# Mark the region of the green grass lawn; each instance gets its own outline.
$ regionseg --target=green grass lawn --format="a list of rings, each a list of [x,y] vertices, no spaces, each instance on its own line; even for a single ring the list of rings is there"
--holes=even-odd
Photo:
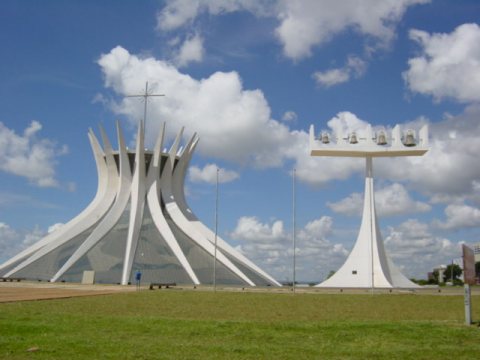
[[[0,304],[0,359],[166,359],[306,359],[448,359],[477,358],[480,353],[480,327],[464,325],[463,296],[445,296],[404,294],[363,295],[341,294],[286,294],[264,293],[183,291],[179,290],[159,290],[57,300],[10,303]],[[474,320],[480,319],[480,296],[472,296]],[[27,352],[31,347],[37,347],[39,351]]]

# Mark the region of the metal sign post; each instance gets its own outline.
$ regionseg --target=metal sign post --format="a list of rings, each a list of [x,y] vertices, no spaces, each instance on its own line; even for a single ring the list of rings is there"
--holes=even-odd
[[[464,244],[462,246],[463,259],[464,279],[464,297],[465,315],[465,319],[466,325],[472,325],[471,310],[471,296],[470,285],[475,285],[475,260],[474,251],[470,248]],[[452,270],[453,273],[453,267]]]
[[[464,295],[465,315],[465,321],[466,325],[470,325],[472,324],[471,313],[471,298],[470,285],[465,283],[464,286]]]

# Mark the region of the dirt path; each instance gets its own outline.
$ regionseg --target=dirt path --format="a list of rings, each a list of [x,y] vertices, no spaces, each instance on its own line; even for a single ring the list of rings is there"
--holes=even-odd
[[[104,295],[135,290],[135,287],[123,286],[82,285],[74,284],[70,285],[58,284],[22,282],[18,283],[4,283],[0,282],[0,303],[21,301],[42,300],[83,296]]]

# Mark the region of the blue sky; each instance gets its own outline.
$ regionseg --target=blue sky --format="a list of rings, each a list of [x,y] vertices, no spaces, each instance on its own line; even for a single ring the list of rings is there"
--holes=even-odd
[[[340,126],[354,131],[369,124],[390,128],[397,124],[418,129],[423,123],[430,123],[431,151],[422,158],[374,160],[379,218],[388,253],[407,276],[424,277],[431,268],[460,256],[459,242],[476,243],[480,238],[480,169],[477,155],[480,151],[480,34],[478,1],[433,1],[415,0],[383,1],[255,1],[251,0],[131,1],[4,1],[0,6],[0,262],[44,235],[51,227],[68,221],[82,210],[94,196],[96,184],[95,166],[86,134],[90,126],[97,132],[100,123],[114,141],[114,120],[119,119],[132,145],[136,126],[144,108],[141,102],[123,96],[143,90],[146,82],[167,97],[153,99],[149,104],[147,143],[151,147],[160,124],[166,120],[170,141],[182,125],[189,136],[196,130],[201,138],[186,184],[189,204],[202,221],[212,228],[214,220],[214,167],[221,167],[219,234],[278,279],[291,278],[292,168],[297,168],[298,279],[317,281],[342,264],[355,241],[360,222],[364,164],[361,159],[312,159],[308,154],[308,126],[331,131]]]

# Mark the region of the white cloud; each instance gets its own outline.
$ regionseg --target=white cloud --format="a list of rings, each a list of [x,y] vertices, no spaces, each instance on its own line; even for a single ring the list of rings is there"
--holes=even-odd
[[[342,214],[350,216],[358,216],[362,214],[363,204],[364,203],[363,194],[359,193],[352,193],[347,197],[337,202],[327,202],[327,206],[336,213]]]
[[[232,238],[240,242],[238,249],[268,272],[278,279],[292,279],[292,259],[293,255],[292,240],[292,234],[284,229],[283,221],[277,220],[269,224],[260,222],[256,217],[245,217],[239,218],[236,228],[229,234]],[[329,271],[338,267],[345,259],[347,252],[342,244],[332,244],[327,238],[332,233],[333,220],[329,217],[325,216],[305,224],[304,228],[297,230],[296,239],[297,280],[315,280],[319,281],[325,277]]]
[[[196,166],[191,166],[188,173],[190,181],[195,182],[203,182],[211,184],[216,184],[216,179],[217,167],[219,170],[218,179],[219,183],[225,183],[233,181],[239,178],[239,174],[234,171],[222,168],[220,168],[215,164],[206,164],[203,169]]]
[[[354,173],[363,173],[365,168],[365,163],[364,159],[356,158],[315,157],[309,155],[309,143],[308,134],[304,132],[292,132],[292,136],[291,145],[287,152],[287,156],[296,162],[297,175],[299,179],[312,185],[320,185],[331,180],[341,180],[346,179]],[[327,126],[332,134],[340,131],[345,134],[355,131],[361,136],[368,123],[360,119],[353,113],[345,111],[339,113],[327,122]]]
[[[278,20],[279,24],[275,31],[277,37],[283,47],[284,54],[291,59],[298,60],[310,56],[313,48],[327,42],[335,35],[349,29],[375,40],[379,46],[387,46],[394,36],[395,27],[409,6],[430,2],[427,0],[365,0],[361,2],[354,0],[345,0],[341,2],[333,0],[281,0],[277,1],[241,0],[172,0],[157,15],[157,29],[164,31],[171,31],[187,25],[192,25],[197,16],[203,13],[218,15],[239,11],[247,11],[259,17],[272,17]]]
[[[480,167],[475,166],[480,148],[480,139],[477,135],[480,131],[480,124],[477,120],[480,116],[480,106],[468,106],[464,112],[456,116],[448,115],[442,121],[431,123],[426,118],[421,118],[409,123],[401,124],[403,129],[411,128],[418,129],[425,124],[429,124],[430,132],[430,150],[423,156],[416,156],[375,159],[373,163],[374,177],[378,179],[387,179],[394,182],[408,182],[409,188],[431,197],[433,203],[469,200],[478,202],[480,198],[478,180],[480,176]],[[313,184],[317,184],[334,179],[346,179],[354,173],[363,173],[365,168],[364,159],[349,159],[345,162],[341,162],[339,158],[327,164],[327,158],[313,158],[309,156],[297,160],[304,172],[302,179]],[[340,132],[345,135],[353,131],[357,132],[358,136],[363,136],[367,123],[350,112],[342,112],[327,122],[327,126],[331,133],[335,134]],[[392,130],[388,127],[387,132]]]
[[[163,61],[152,58],[141,58],[120,47],[101,57],[99,63],[105,75],[105,84],[121,96],[133,93],[142,88],[147,80],[168,96],[150,102],[147,137],[147,146],[152,145],[161,121],[168,121],[170,136],[184,125],[188,132],[198,131],[200,137],[199,154],[255,167],[278,167],[291,160],[297,171],[297,179],[313,185],[320,185],[332,180],[346,179],[355,173],[364,174],[365,162],[359,158],[331,158],[310,156],[308,134],[304,131],[291,130],[286,123],[271,118],[271,110],[261,90],[243,89],[241,78],[236,72],[218,72],[199,80],[180,72],[174,67]],[[408,182],[410,188],[429,196],[436,200],[455,197],[460,200],[474,196],[479,197],[474,188],[480,178],[480,167],[475,166],[480,150],[480,139],[476,134],[480,133],[480,106],[470,106],[463,113],[456,116],[450,115],[440,122],[430,124],[431,139],[429,152],[421,157],[374,159],[374,177],[402,183]],[[355,130],[362,137],[368,123],[349,111],[339,113],[328,121],[326,127],[330,132],[347,134]],[[142,104],[130,98],[126,98],[114,106],[114,110],[130,117],[133,125],[142,116],[143,110]],[[402,127],[418,129],[429,120],[420,118],[407,124]]]
[[[418,30],[410,30],[410,38],[419,44],[421,48],[421,55],[408,60],[409,69],[402,74],[407,85],[412,91],[432,96],[438,100],[444,98],[453,98],[460,102],[478,102],[480,98],[480,27],[474,23],[460,25],[451,33],[437,33],[431,34]]]
[[[383,1],[371,0],[360,1],[350,0],[339,1],[325,0],[290,1],[286,0],[282,2],[277,15],[281,23],[276,30],[277,35],[283,46],[284,53],[287,57],[297,60],[311,55],[312,48],[327,42],[335,35],[347,29],[351,29],[358,33],[375,39],[380,46],[388,45],[394,36],[395,26],[402,17],[407,8],[412,5],[425,3],[428,1],[418,0],[406,0],[402,1],[392,0]]]
[[[350,78],[350,74],[348,68],[339,68],[335,69],[331,69],[323,72],[318,71],[313,74],[314,80],[320,85],[328,88],[329,87],[343,83],[347,82]]]
[[[340,84],[346,82],[350,80],[352,76],[356,78],[361,77],[365,73],[367,65],[365,61],[355,56],[350,56],[347,61],[346,65],[344,67],[340,68],[331,69],[323,72],[319,71],[316,72],[312,75],[318,85],[325,87],[329,87]]]
[[[12,257],[24,249],[38,241],[47,234],[43,231],[37,227],[30,231],[26,230],[18,230],[11,228],[7,223],[0,222],[0,264]]]
[[[68,152],[68,148],[64,145],[59,147],[56,143],[51,140],[44,138],[38,138],[37,134],[42,128],[41,124],[36,121],[32,121],[29,127],[25,129],[22,135],[17,134],[0,122],[0,170],[16,175],[27,178],[31,183],[41,187],[49,187],[58,185],[55,175],[55,167],[58,157]]]
[[[444,210],[446,218],[444,221],[435,221],[434,225],[442,229],[455,229],[471,227],[480,227],[480,209],[464,204],[450,204]]]
[[[184,41],[175,57],[175,63],[180,67],[188,66],[187,65],[192,62],[202,62],[204,54],[203,39],[198,33],[193,36],[189,37]]]
[[[283,114],[282,119],[283,121],[288,122],[294,122],[298,119],[298,115],[293,111],[287,111]]]
[[[460,200],[475,196],[474,186],[476,181],[480,178],[480,167],[473,165],[478,163],[478,154],[480,150],[480,139],[477,135],[480,131],[480,124],[478,120],[480,113],[480,108],[471,106],[458,116],[449,116],[440,122],[430,123],[430,149],[423,157],[416,157],[380,159],[374,163],[376,173],[381,177],[397,181],[409,181],[412,188],[435,198],[436,202],[456,198]],[[419,128],[421,124],[425,123],[425,119],[420,119],[406,126],[407,127]],[[450,136],[455,132],[455,137]]]
[[[47,232],[47,233],[51,233],[61,228],[64,224],[65,223],[56,223],[48,227]]]
[[[391,216],[415,213],[420,212],[427,212],[431,210],[431,206],[429,204],[412,199],[403,185],[398,183],[395,183],[383,188],[375,190],[375,201],[377,214],[380,216]],[[327,206],[335,212],[347,215],[354,215],[359,216],[362,214],[363,206],[363,194],[357,193],[352,193],[346,198],[334,203],[327,203]]]
[[[197,16],[203,12],[216,15],[238,11],[248,11],[259,16],[266,16],[271,10],[273,2],[269,0],[169,0],[166,5],[157,15],[157,29],[163,31],[169,31],[177,29],[193,21]]]
[[[440,264],[449,262],[460,254],[460,244],[455,244],[445,238],[433,235],[429,226],[416,220],[410,219],[396,227],[389,227],[388,234],[385,239],[385,244],[388,254],[393,260],[395,264],[401,268],[403,273],[409,277],[426,278],[427,272]]]
[[[199,8],[200,0],[178,0],[174,1],[168,1],[167,5],[157,15],[157,30],[167,31],[175,29],[194,19],[197,15]]]
[[[199,153],[206,155],[260,167],[278,166],[282,163],[285,152],[284,148],[289,146],[289,129],[284,125],[270,118],[270,108],[261,90],[244,90],[240,78],[236,72],[217,72],[206,78],[198,80],[180,72],[174,67],[165,62],[151,58],[143,59],[130,53],[121,47],[117,47],[108,54],[102,55],[99,62],[105,76],[105,84],[121,95],[131,94],[141,88],[147,79],[153,88],[157,86],[166,96],[158,101],[151,101],[149,105],[148,133],[152,136],[149,140],[153,143],[153,137],[157,132],[161,122],[166,121],[169,125],[169,133],[176,131],[183,125],[191,132],[195,131],[200,134]],[[143,111],[141,103],[126,97],[121,103],[114,105],[114,111],[130,116],[132,123],[136,123]]]

